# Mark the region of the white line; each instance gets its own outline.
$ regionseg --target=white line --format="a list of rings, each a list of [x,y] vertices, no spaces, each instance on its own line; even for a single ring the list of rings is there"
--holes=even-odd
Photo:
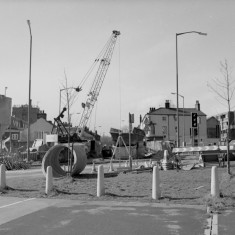
[[[211,235],[212,220],[212,217],[211,217],[207,219],[207,226],[205,230],[204,231],[204,235]]]
[[[16,202],[11,204],[5,205],[0,207],[0,209],[3,208],[11,206],[17,204],[21,203],[32,200],[37,199],[35,198],[31,198],[29,199],[28,199],[21,201]]]
[[[218,214],[216,213],[214,213],[213,216],[212,230],[211,233],[212,231],[211,235],[218,235]]]

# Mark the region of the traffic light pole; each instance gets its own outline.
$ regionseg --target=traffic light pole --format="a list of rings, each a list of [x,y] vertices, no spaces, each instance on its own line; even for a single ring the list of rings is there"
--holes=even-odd
[[[195,132],[196,127],[197,129],[198,123],[198,114],[194,112],[191,113],[191,118],[192,132],[192,145],[194,148],[194,144]]]

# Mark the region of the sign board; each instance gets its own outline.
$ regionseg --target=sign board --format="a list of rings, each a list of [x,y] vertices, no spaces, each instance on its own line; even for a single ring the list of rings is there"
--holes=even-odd
[[[11,140],[15,141],[19,140],[19,134],[17,133],[11,133]]]
[[[46,141],[47,143],[51,142],[54,143],[58,143],[58,135],[56,134],[49,134],[47,135],[46,136]]]

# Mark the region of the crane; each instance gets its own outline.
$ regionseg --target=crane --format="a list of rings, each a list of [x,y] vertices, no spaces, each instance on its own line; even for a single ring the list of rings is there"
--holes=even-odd
[[[120,34],[120,31],[113,30],[111,36],[105,45],[103,49],[95,60],[92,66],[83,79],[79,85],[71,96],[70,102],[67,102],[67,109],[65,106],[57,118],[53,119],[57,123],[57,127],[53,124],[52,134],[54,127],[56,127],[57,134],[53,135],[53,134],[46,136],[47,142],[51,142],[58,143],[49,150],[43,158],[42,167],[45,171],[49,165],[52,165],[53,171],[61,175],[65,175],[67,173],[62,171],[58,168],[58,164],[52,164],[59,161],[59,154],[63,148],[68,148],[68,168],[72,175],[79,174],[85,167],[87,159],[88,153],[85,152],[84,144],[78,143],[79,142],[87,142],[83,135],[84,131],[93,109],[97,100],[108,69],[111,61],[117,38]],[[76,129],[75,133],[71,134],[70,127],[67,128],[61,120],[64,116],[65,111],[75,102],[76,97],[76,93],[82,91],[82,86],[91,74],[92,71],[94,71],[95,65],[98,65],[98,69],[95,73],[91,88],[90,88],[86,102],[82,104],[83,110],[81,118],[78,126]],[[91,157],[93,149],[90,146],[90,155]],[[79,156],[79,159],[73,155],[74,150],[76,152],[75,156]],[[54,161],[51,159],[56,159],[56,157],[58,161]],[[70,150],[72,150],[72,154],[70,154]],[[75,158],[74,163],[72,163]]]
[[[83,136],[84,130],[91,115],[93,109],[97,100],[103,83],[108,69],[111,61],[112,56],[118,36],[120,35],[120,31],[113,30],[110,38],[106,44],[99,56],[94,62],[99,63],[98,69],[96,73],[86,101],[85,103],[82,103],[83,110],[81,118],[78,126],[76,132],[81,137]]]
[[[68,140],[72,142],[79,142],[83,136],[84,130],[91,115],[93,109],[97,100],[109,66],[111,61],[112,56],[117,39],[120,34],[120,32],[116,30],[113,30],[111,35],[109,39],[106,43],[104,47],[95,60],[91,67],[78,86],[73,92],[72,96],[71,94],[70,104],[68,103],[63,109],[57,118],[54,118],[54,120],[57,124],[58,141],[61,143],[66,143]],[[87,79],[91,76],[93,70],[94,72],[96,73],[93,73],[94,77],[91,88],[90,88],[86,102],[82,104],[83,109],[81,118],[79,124],[76,129],[75,133],[71,136],[69,131],[60,119],[64,117],[64,113],[69,107],[73,102],[74,104],[78,92],[82,91],[82,87]],[[97,71],[94,71],[94,69],[97,68],[98,67]],[[52,134],[55,126],[55,124],[52,131]]]

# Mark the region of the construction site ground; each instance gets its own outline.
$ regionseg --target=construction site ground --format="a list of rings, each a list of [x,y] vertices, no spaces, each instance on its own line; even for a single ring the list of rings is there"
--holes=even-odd
[[[101,162],[95,164],[95,170],[99,164],[103,164],[105,175],[105,195],[99,198],[99,200],[126,201],[155,202],[174,204],[203,205],[213,205],[219,208],[233,207],[235,204],[234,196],[235,190],[235,179],[232,174],[235,174],[235,164],[231,162],[231,170],[232,176],[227,176],[227,167],[218,167],[218,171],[220,184],[221,198],[217,201],[210,199],[211,168],[214,164],[218,166],[218,163],[212,164],[208,163],[205,168],[199,167],[187,171],[174,169],[165,171],[160,170],[160,176],[161,200],[152,200],[152,171],[140,171],[112,173],[108,172],[110,164]],[[35,166],[30,169],[14,171],[7,171],[6,178],[6,182],[8,189],[1,191],[1,196],[31,198],[50,198],[63,199],[86,200],[97,200],[97,173],[91,173],[94,169],[94,165],[88,164],[83,172],[78,177],[69,177],[71,176],[53,179],[54,188],[50,195],[45,194],[46,179],[41,170],[41,166]],[[114,170],[120,166],[119,163],[113,163]],[[142,163],[143,166],[149,160],[145,160]],[[134,162],[132,167],[136,167]],[[139,166],[142,164],[139,161]]]

